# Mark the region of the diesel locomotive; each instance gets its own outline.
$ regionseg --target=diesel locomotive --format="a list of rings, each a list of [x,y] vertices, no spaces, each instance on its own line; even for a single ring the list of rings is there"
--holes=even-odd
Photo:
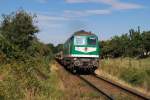
[[[90,32],[88,32],[81,30],[82,31],[75,32],[63,45],[63,51],[60,52],[56,54],[56,58],[60,60],[61,62],[66,68],[71,70],[75,72],[78,70],[82,70],[86,71],[93,72],[98,68],[99,64],[100,48],[99,49],[98,37],[94,34]]]

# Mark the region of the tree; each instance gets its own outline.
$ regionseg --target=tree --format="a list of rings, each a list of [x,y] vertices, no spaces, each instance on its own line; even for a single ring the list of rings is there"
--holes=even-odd
[[[138,30],[131,29],[129,30],[129,34],[127,33],[120,36],[115,36],[110,39],[111,40],[100,41],[101,53],[102,58],[107,57],[126,57],[124,56],[131,57],[136,57],[140,58],[145,56],[144,55],[145,53],[148,57],[150,50],[150,31],[142,32],[141,34],[140,29],[140,27],[138,27]]]
[[[130,47],[130,56],[137,56],[142,55],[142,39],[139,27],[138,26],[138,31],[136,31],[133,29],[129,30],[130,36],[129,34],[130,40],[130,45],[129,43]]]
[[[130,45],[130,40],[128,34],[126,34],[128,33],[124,34],[120,37],[121,39],[121,46],[120,44],[122,52],[122,56],[129,56],[129,51],[130,53],[129,48],[130,48],[129,45],[130,47],[129,43]]]
[[[63,44],[58,44],[55,48],[55,52],[53,53],[57,53],[63,50]]]
[[[110,40],[106,40],[108,41],[100,41],[99,45],[100,44],[101,51],[100,56],[103,58],[105,58],[113,55],[111,55],[112,49],[112,48]]]
[[[116,36],[112,37],[112,38],[110,42],[111,44],[111,51],[112,49],[111,55],[114,57],[119,57],[123,55],[123,49],[122,44],[123,46],[122,42],[123,44],[121,37],[117,36]]]
[[[18,46],[21,50],[23,50],[30,46],[35,36],[35,32],[36,33],[39,31],[37,27],[33,24],[35,24],[34,21],[35,16],[33,16],[30,14],[29,14],[23,10],[18,10],[15,14],[14,12],[8,15],[4,15],[2,16],[3,20],[2,18],[1,29],[0,27],[1,31],[1,34],[8,40],[13,44]]]
[[[147,32],[143,32],[142,35],[142,41],[144,50],[146,53],[147,56],[149,51],[150,53],[150,31]]]
[[[55,46],[51,43],[47,44],[47,46],[51,49],[54,54],[55,52]]]

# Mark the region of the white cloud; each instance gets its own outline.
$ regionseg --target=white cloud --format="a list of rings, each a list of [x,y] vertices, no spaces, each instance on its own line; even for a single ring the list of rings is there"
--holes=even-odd
[[[58,16],[47,15],[45,14],[40,13],[38,15],[37,13],[37,18],[38,22],[37,25],[38,26],[40,30],[39,34],[37,34],[37,37],[41,38],[40,39],[40,41],[42,41],[46,43],[50,43],[49,42],[56,44],[61,43],[63,41],[62,38],[63,37],[58,37],[59,33],[62,33],[58,31],[63,30],[61,29],[65,26],[64,21],[68,21],[69,19],[64,17]]]
[[[35,0],[41,3],[45,3],[49,0]]]
[[[117,9],[121,10],[134,9],[138,9],[143,7],[143,6],[138,4],[132,3],[121,2],[120,0],[64,0],[68,3],[86,3],[90,2],[101,3],[108,5],[109,5],[114,9],[116,9],[119,10]]]
[[[65,17],[57,16],[53,16],[41,14],[37,14],[38,23],[37,24],[41,30],[47,30],[51,29],[58,28],[62,27],[63,23],[63,21],[69,21],[70,19]]]
[[[112,12],[109,10],[105,9],[103,10],[87,10],[86,13],[93,14],[101,15],[106,14],[110,14]]]
[[[107,9],[102,10],[98,9],[96,10],[85,10],[81,11],[71,10],[65,10],[64,12],[67,16],[74,17],[88,16],[95,15],[101,15],[110,14],[111,12],[111,10]]]
[[[78,3],[89,2],[93,0],[91,0],[65,0],[66,2],[71,3]]]
[[[39,20],[48,21],[64,21],[69,20],[69,18],[61,16],[57,17],[59,16],[52,16],[39,14],[38,13],[37,17]]]
[[[121,10],[133,9],[137,9],[142,8],[142,6],[137,4],[128,3],[124,3],[118,2],[119,3],[114,3],[112,6],[113,8]]]

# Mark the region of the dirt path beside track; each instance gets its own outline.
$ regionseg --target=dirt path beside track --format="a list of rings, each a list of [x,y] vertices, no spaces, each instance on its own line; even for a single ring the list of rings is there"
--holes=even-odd
[[[62,82],[61,86],[63,90],[65,95],[64,94],[64,99],[67,100],[105,100],[104,96],[102,95],[101,95],[90,87],[84,82],[81,80],[75,75],[73,75],[65,70],[60,64],[56,63],[56,67],[59,69],[57,69],[58,75],[59,75]]]

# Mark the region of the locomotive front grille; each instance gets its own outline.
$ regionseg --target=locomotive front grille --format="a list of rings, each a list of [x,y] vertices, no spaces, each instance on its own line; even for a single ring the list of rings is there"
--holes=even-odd
[[[90,67],[94,66],[98,66],[98,62],[97,59],[83,58],[77,58],[75,59],[74,57],[74,65],[76,66],[83,67],[87,67],[92,66]]]

